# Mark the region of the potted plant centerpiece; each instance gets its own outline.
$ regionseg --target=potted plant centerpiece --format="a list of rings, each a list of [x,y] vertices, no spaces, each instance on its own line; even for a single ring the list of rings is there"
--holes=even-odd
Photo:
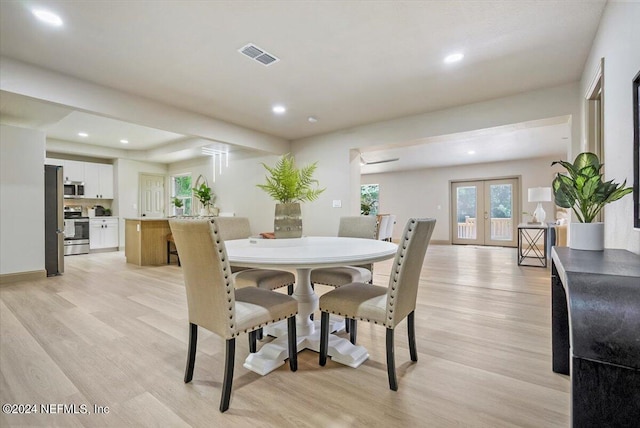
[[[176,197],[172,197],[172,203],[175,207],[175,215],[178,216],[182,216],[184,211],[183,204],[183,200]]]
[[[196,197],[201,203],[203,207],[200,211],[200,216],[206,216],[213,215],[212,211],[212,207],[215,201],[216,197],[211,188],[205,183],[201,183],[199,187],[195,187],[192,189]]]
[[[602,164],[594,153],[585,152],[577,155],[573,163],[562,161],[554,161],[551,165],[560,164],[566,169],[568,174],[558,173],[553,181],[552,186],[556,205],[565,208],[571,208],[580,223],[570,223],[570,241],[569,245],[572,249],[600,251],[604,249],[604,222],[594,222],[598,214],[606,204],[613,202],[632,192],[632,187],[625,187],[626,179],[621,185],[612,181],[603,182]]]
[[[270,175],[266,177],[266,184],[258,184],[257,186],[266,192],[277,202],[275,210],[274,229],[275,238],[300,238],[302,234],[302,220],[300,202],[316,200],[324,190],[317,187],[318,181],[312,178],[317,166],[316,162],[298,169],[295,165],[295,159],[289,154],[284,154],[273,168],[263,163],[262,164]]]

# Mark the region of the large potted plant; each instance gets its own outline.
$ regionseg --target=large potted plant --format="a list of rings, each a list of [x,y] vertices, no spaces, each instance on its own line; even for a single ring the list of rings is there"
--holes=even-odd
[[[215,201],[216,197],[212,190],[207,184],[203,182],[199,186],[192,189],[196,197],[201,203],[203,207],[200,211],[200,216],[205,216],[212,215],[211,209]]]
[[[556,205],[565,208],[571,208],[579,221],[570,225],[570,248],[584,250],[604,250],[604,224],[600,222],[594,222],[602,209],[606,204],[613,202],[632,192],[632,187],[625,187],[626,179],[622,184],[616,183],[612,180],[605,182],[601,171],[603,166],[596,155],[590,152],[585,152],[577,155],[573,163],[562,161],[554,161],[551,165],[560,164],[567,170],[567,174],[558,173],[553,181],[552,186]]]
[[[317,166],[316,162],[298,169],[295,165],[295,159],[289,154],[285,154],[278,161],[274,167],[261,163],[270,174],[266,177],[266,184],[258,184],[257,186],[266,192],[277,202],[275,210],[274,229],[275,238],[300,238],[302,234],[302,220],[300,202],[316,200],[324,190],[317,187],[318,181],[312,178]]]

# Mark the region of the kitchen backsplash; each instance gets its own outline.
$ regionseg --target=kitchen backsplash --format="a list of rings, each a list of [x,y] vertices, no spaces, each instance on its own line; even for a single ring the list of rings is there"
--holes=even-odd
[[[99,205],[105,208],[111,209],[112,200],[98,199],[85,198],[81,199],[64,199],[64,206],[82,206],[82,216],[88,216],[88,209],[93,207]],[[116,213],[112,213],[112,216],[116,216]]]

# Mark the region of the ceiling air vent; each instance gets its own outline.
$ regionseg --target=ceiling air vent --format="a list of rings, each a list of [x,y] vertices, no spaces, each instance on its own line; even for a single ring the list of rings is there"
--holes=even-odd
[[[239,48],[239,52],[256,61],[266,66],[268,66],[274,63],[279,61],[279,59],[273,55],[266,52],[262,49],[253,44],[248,44],[240,49]]]

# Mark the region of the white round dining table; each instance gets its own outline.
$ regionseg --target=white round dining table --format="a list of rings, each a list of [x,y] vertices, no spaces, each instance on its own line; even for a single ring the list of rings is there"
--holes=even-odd
[[[397,245],[389,242],[371,239],[340,237],[304,237],[296,239],[269,239],[253,238],[224,241],[230,265],[251,268],[295,269],[297,274],[293,297],[298,301],[298,312],[296,325],[298,340],[298,351],[305,349],[319,350],[319,330],[309,317],[318,307],[318,297],[311,286],[310,277],[311,270],[315,268],[368,264],[392,258],[396,254]],[[263,375],[268,373],[284,363],[287,357],[286,323],[281,326],[277,326],[264,330],[270,335],[277,336],[276,340],[264,345],[257,353],[250,354],[243,366]],[[352,345],[348,340],[331,334],[329,345],[329,354],[333,360],[356,368],[369,357],[365,347]]]

